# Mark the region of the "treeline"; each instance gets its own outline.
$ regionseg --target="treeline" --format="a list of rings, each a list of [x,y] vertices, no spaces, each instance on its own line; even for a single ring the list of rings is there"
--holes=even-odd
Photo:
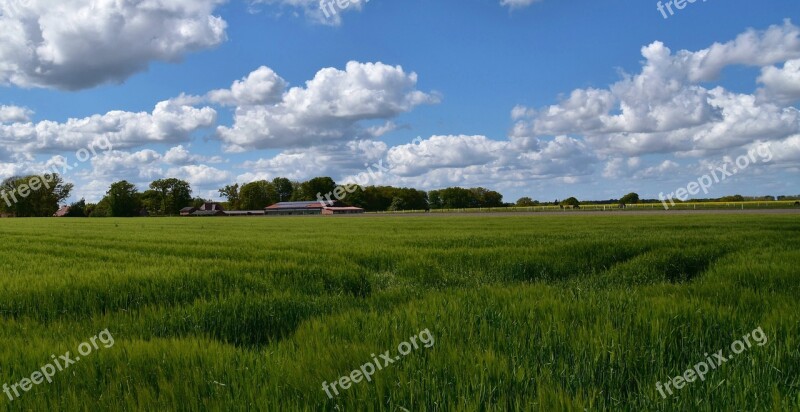
[[[61,203],[69,197],[73,189],[73,185],[67,183],[57,174],[50,174],[42,176],[35,175],[11,177],[0,183],[0,214],[12,215],[19,217],[44,217],[51,216],[58,210]]]
[[[219,195],[226,200],[222,206],[230,211],[260,210],[275,203],[291,201],[335,201],[342,205],[359,207],[371,212],[413,210],[517,207],[529,207],[548,205],[578,208],[583,205],[599,204],[627,205],[642,203],[661,203],[656,199],[641,199],[637,193],[630,193],[618,199],[582,202],[573,196],[563,201],[543,202],[527,197],[520,198],[516,203],[504,203],[500,193],[482,187],[474,188],[454,187],[426,192],[417,189],[386,186],[359,187],[354,185],[339,186],[331,177],[318,177],[302,182],[279,177],[269,181],[265,180],[244,184],[232,184],[219,189]],[[68,217],[122,217],[145,216],[177,216],[184,207],[200,207],[211,200],[193,196],[190,184],[180,179],[170,178],[153,181],[143,193],[135,185],[124,180],[111,184],[103,199],[95,204],[87,204],[83,199],[70,205]],[[21,217],[48,217],[54,214],[64,200],[70,197],[74,186],[56,174],[51,175],[15,177],[7,179],[0,184],[0,214]],[[774,196],[750,197],[736,195],[715,199],[692,199],[691,202],[720,202],[775,201]],[[800,200],[800,196],[778,196],[777,200]]]
[[[501,193],[483,188],[466,189],[457,187],[427,192],[411,188],[400,188],[388,186],[339,186],[331,177],[317,177],[301,183],[280,177],[269,181],[264,180],[245,184],[228,185],[218,190],[220,197],[224,198],[223,207],[231,211],[260,210],[275,203],[291,201],[335,201],[342,205],[360,207],[368,211],[389,211],[494,207],[504,207]],[[97,203],[87,203],[82,199],[69,205],[68,217],[124,217],[147,216],[177,216],[184,207],[199,207],[210,200],[192,196],[192,188],[188,182],[174,178],[156,180],[148,185],[148,189],[141,191],[133,184],[124,180],[111,184],[103,199]],[[54,176],[54,183],[47,188],[31,183],[36,180],[36,175],[5,180],[2,187],[10,194],[21,192],[27,194],[25,198],[9,196],[9,202],[0,204],[0,212],[20,217],[50,217],[58,210],[61,203],[70,196],[74,185],[65,183],[60,177]],[[28,188],[38,189],[27,193]],[[0,201],[3,194],[0,190]]]
[[[388,186],[370,186],[366,187],[340,186],[330,177],[318,177],[305,182],[294,182],[284,178],[277,178],[270,181],[258,181],[243,185],[236,184],[226,186],[219,190],[220,196],[228,200],[224,204],[225,210],[258,210],[275,203],[290,201],[337,201],[343,205],[359,207],[369,211],[388,211],[493,207],[504,207],[501,193],[482,188],[464,189],[459,187],[427,192],[411,188],[400,188]]]
[[[155,180],[149,185],[149,189],[142,192],[133,184],[125,180],[113,183],[100,203],[86,205],[84,215],[94,217],[128,217],[152,215],[157,216],[177,216],[182,208],[195,204],[202,204],[206,200],[192,197],[192,189],[188,182],[174,178]],[[70,207],[71,211],[75,207],[80,205],[81,201],[78,205],[74,204]]]
[[[340,186],[330,177],[317,177],[303,182],[293,181],[287,178],[279,177],[269,181],[265,180],[242,184],[228,185],[219,189],[219,196],[224,198],[223,207],[229,211],[260,210],[275,203],[293,201],[335,201],[342,205],[359,207],[371,212],[388,211],[498,207],[504,206],[501,193],[483,188],[466,189],[457,187],[427,192],[411,188],[400,188],[388,186]],[[188,206],[198,208],[209,200],[193,197],[189,183],[176,179],[162,179],[151,183],[148,190],[140,193],[132,183],[125,181],[113,183],[104,198],[98,204],[86,204],[82,201],[71,205],[70,215],[82,215],[94,217],[171,216],[179,214],[181,209]]]
[[[662,203],[662,200],[656,199],[640,199],[638,193],[631,193],[618,199],[579,201],[573,197],[563,201],[545,202],[535,201],[530,198],[526,197],[519,199],[515,205],[520,207],[541,206],[551,205],[555,206],[564,205],[569,205],[573,206],[580,205],[621,205],[644,204],[653,204]],[[717,198],[690,199],[686,201],[682,201],[678,199],[671,199],[677,203],[707,203],[730,202],[749,202],[760,201],[764,202],[779,201],[784,201],[800,199],[800,196],[750,196],[734,195]]]

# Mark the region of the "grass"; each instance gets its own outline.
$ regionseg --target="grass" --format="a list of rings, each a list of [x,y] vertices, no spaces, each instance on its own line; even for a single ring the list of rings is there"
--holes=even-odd
[[[3,410],[218,410],[222,411],[255,410],[479,411],[570,410],[795,410],[800,408],[800,222],[795,215],[591,215],[479,217],[475,216],[331,218],[0,220],[0,383],[14,384],[49,362],[51,354],[75,353],[78,344],[108,328],[116,345],[98,350],[12,402],[0,392]],[[752,348],[664,400],[654,385],[680,373],[760,326],[769,342]],[[435,338],[435,347],[417,350],[330,400],[320,386],[354,370],[427,327]]]
[[[526,207],[518,206],[487,208],[461,209],[433,209],[429,211],[421,210],[413,210],[378,212],[369,212],[378,214],[417,213],[488,213],[523,212],[527,213],[534,212],[617,212],[644,211],[662,212],[666,210],[662,203],[642,203],[640,204],[631,204],[622,209],[617,204],[582,204],[579,209],[565,208],[553,204]],[[669,210],[753,210],[776,209],[788,209],[799,208],[794,201],[754,201],[732,202],[677,202],[673,206],[668,200],[666,203]]]

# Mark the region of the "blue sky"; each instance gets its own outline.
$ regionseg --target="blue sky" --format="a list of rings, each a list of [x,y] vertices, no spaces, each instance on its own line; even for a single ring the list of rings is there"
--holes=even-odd
[[[49,169],[62,162],[73,164],[79,149],[109,141],[112,146],[63,175],[77,186],[73,197],[97,201],[113,181],[127,179],[144,189],[152,179],[177,176],[191,182],[196,195],[216,198],[219,186],[283,176],[298,180],[324,175],[342,182],[377,163],[388,167],[369,183],[434,189],[452,186],[484,186],[501,191],[509,202],[523,196],[549,201],[557,198],[606,199],[636,191],[646,198],[673,192],[718,166],[759,147],[769,147],[772,154],[695,197],[798,194],[800,154],[800,21],[797,4],[785,1],[697,1],[665,19],[654,2],[594,2],[470,0],[455,1],[379,0],[353,4],[332,19],[321,14],[318,1],[298,0],[241,1],[193,0],[107,2],[79,0],[65,4],[52,0],[6,0],[0,3],[0,32],[5,36],[0,55],[0,179]]]

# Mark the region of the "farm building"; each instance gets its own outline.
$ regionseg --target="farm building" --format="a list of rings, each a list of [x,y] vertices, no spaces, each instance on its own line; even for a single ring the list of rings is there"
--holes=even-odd
[[[352,214],[361,214],[365,213],[365,210],[357,207],[325,207],[322,211],[322,215],[331,215]]]
[[[226,213],[223,208],[221,204],[214,202],[207,202],[199,209],[188,215],[191,216],[197,216],[201,217],[210,216],[226,216]],[[183,209],[182,212],[183,215]]]
[[[68,215],[70,210],[70,207],[68,206],[64,206],[54,213],[53,217],[64,217]]]
[[[306,201],[302,202],[281,202],[265,208],[265,214],[269,216],[290,215],[327,215],[350,214],[357,214],[364,213],[364,209],[353,207],[342,207],[334,205],[328,206],[318,201]]]
[[[317,201],[307,201],[305,202],[283,202],[275,204],[265,208],[265,214],[269,216],[276,215],[322,215],[323,204]]]
[[[186,207],[180,210],[180,215],[183,216],[189,216],[193,213],[197,211],[197,209],[193,207]]]
[[[264,216],[265,214],[264,210],[248,210],[246,211],[227,211],[224,213],[228,216],[234,217],[255,216]]]

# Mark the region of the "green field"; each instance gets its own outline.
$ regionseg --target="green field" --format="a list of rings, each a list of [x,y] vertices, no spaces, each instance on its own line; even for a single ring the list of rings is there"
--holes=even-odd
[[[332,410],[357,411],[688,410],[800,410],[800,214],[597,216],[575,214],[566,216],[445,216],[332,218],[104,219],[0,219],[0,340],[0,380],[11,386],[51,361],[51,354],[63,354],[108,328],[116,344],[100,349],[12,401],[3,393],[3,410],[255,411]],[[768,339],[664,399],[655,388],[760,326]],[[436,340],[432,348],[421,347],[330,400],[322,387],[366,363],[426,328]]]

